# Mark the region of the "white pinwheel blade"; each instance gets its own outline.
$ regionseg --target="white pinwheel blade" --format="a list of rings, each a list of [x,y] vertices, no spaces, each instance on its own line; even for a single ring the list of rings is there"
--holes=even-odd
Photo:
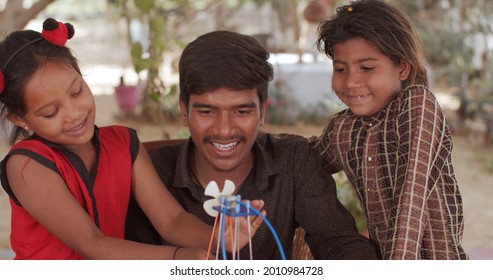
[[[214,181],[212,181],[206,186],[204,194],[208,196],[216,197],[219,196],[220,193],[219,188],[216,182]]]
[[[235,186],[234,182],[233,182],[229,180],[225,180],[224,187],[221,193],[223,195],[229,195],[233,194],[235,190]]]
[[[209,199],[203,203],[203,207],[207,214],[213,217],[215,217],[218,215],[218,211],[213,209],[214,206],[218,206],[219,204],[217,201],[217,199]]]

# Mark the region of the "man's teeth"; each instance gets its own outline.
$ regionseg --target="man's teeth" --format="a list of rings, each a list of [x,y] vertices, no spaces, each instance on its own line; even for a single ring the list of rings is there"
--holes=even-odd
[[[238,142],[232,142],[234,143],[225,144],[213,143],[214,146],[218,149],[222,151],[225,151],[233,149],[234,147]]]

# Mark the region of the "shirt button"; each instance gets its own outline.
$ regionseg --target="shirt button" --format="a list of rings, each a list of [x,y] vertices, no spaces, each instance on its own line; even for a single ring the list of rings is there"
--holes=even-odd
[[[370,191],[370,188],[366,189],[369,191]]]
[[[368,157],[368,161],[372,161],[372,157],[370,157],[372,156]]]
[[[371,127],[372,127],[372,123],[367,124]]]

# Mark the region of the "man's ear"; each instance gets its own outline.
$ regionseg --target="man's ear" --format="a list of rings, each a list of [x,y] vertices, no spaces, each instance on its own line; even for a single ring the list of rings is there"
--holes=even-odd
[[[410,72],[410,64],[408,61],[401,59],[399,66],[399,77],[401,81],[405,81],[408,77]]]
[[[179,104],[181,112],[182,118],[182,120],[183,126],[188,127],[187,109],[187,108],[185,104],[184,104],[182,100],[179,100]]]
[[[263,103],[261,108],[260,109],[260,126],[262,126],[264,124],[265,120],[265,114],[268,107],[268,103],[266,99]]]

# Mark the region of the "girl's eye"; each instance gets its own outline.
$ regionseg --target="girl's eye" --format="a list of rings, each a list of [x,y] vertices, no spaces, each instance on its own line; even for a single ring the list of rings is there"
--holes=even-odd
[[[58,110],[54,110],[53,112],[43,116],[44,118],[48,118],[48,119],[52,118],[57,114]]]
[[[375,68],[373,67],[363,66],[362,65],[361,70],[365,72],[369,72],[373,70]]]
[[[340,67],[336,67],[335,69],[334,67],[334,72],[338,73],[342,73],[344,70],[344,68]]]

